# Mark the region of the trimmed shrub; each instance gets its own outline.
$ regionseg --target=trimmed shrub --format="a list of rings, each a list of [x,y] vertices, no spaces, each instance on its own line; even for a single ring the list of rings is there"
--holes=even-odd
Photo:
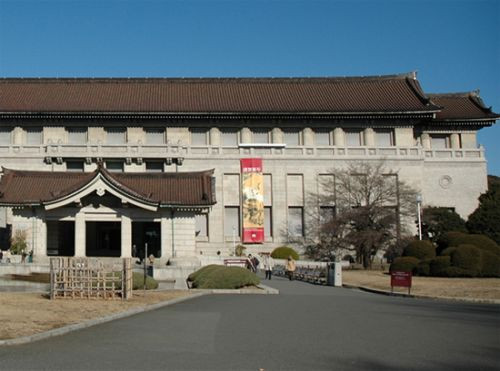
[[[390,271],[397,271],[412,272],[413,274],[417,273],[417,267],[419,263],[419,259],[418,259],[414,257],[406,256],[408,257],[402,257],[396,258],[390,267]]]
[[[430,241],[426,240],[415,240],[411,242],[404,248],[403,255],[404,256],[414,257],[420,260],[425,259],[432,259],[436,257],[436,249],[434,245]]]
[[[476,275],[474,271],[461,268],[460,267],[450,266],[444,270],[442,276],[454,278],[452,277],[475,277]]]
[[[189,276],[188,280],[192,281],[193,288],[208,289],[238,289],[245,286],[258,285],[260,282],[259,278],[253,273],[244,268],[238,267],[228,267],[220,265],[211,265],[203,268]]]
[[[481,269],[481,253],[480,249],[473,245],[468,245],[464,244],[457,247],[455,251],[451,255],[451,262],[453,267],[457,267],[470,272],[471,276],[479,276]]]
[[[421,261],[420,261],[417,266],[417,274],[420,276],[429,276],[430,274],[430,263],[432,260],[433,259],[429,259]]]
[[[142,290],[144,287],[144,277],[143,273],[137,272],[133,272],[132,275],[132,289],[135,290]],[[146,290],[158,289],[158,282],[150,276],[146,276]],[[121,273],[120,273],[115,284],[116,288],[121,288]]]
[[[431,260],[430,265],[430,272],[432,276],[447,276],[446,271],[446,269],[450,267],[451,265],[451,261],[450,256],[439,256],[434,259]]]
[[[496,242],[486,236],[477,234],[467,234],[459,232],[449,232],[444,234],[438,242],[438,253],[449,247],[454,247],[467,244],[469,245],[473,245],[482,250],[489,251],[500,256],[500,247],[496,243]]]
[[[486,277],[500,277],[500,257],[494,254],[489,251],[481,251],[481,276]]]
[[[456,249],[456,247],[449,247],[445,249],[441,252],[441,256],[451,256],[451,255]]]
[[[279,259],[287,259],[290,255],[295,260],[299,260],[299,256],[297,252],[292,248],[287,246],[283,246],[277,248],[272,251],[271,256],[272,258]]]

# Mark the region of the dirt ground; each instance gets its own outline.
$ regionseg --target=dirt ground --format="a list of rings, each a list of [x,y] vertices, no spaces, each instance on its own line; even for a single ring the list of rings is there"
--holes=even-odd
[[[30,335],[71,324],[108,315],[125,311],[130,309],[153,304],[163,301],[185,296],[192,294],[186,291],[145,292],[139,291],[134,293],[132,298],[127,301],[115,300],[60,299],[50,300],[46,294],[36,293],[16,293],[0,292],[0,339],[7,339]]]
[[[451,278],[429,277],[412,277],[412,283],[411,294],[445,298],[462,298],[487,300],[500,300],[500,278]],[[343,283],[348,285],[359,286],[389,291],[391,290],[390,281],[390,277],[387,272],[377,271],[349,270],[343,270]],[[398,287],[393,291],[406,293],[407,289]]]

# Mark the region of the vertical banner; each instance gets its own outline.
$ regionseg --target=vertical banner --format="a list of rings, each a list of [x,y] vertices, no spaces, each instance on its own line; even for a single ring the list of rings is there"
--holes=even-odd
[[[264,243],[264,191],[263,186],[262,159],[258,158],[252,158],[250,159],[241,159],[242,191],[242,208],[243,230],[243,243]]]

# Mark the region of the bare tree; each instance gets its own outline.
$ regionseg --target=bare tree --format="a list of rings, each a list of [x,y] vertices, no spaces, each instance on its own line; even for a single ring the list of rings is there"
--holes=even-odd
[[[365,162],[353,162],[345,168],[331,170],[331,176],[319,179],[319,188],[317,192],[311,192],[308,196],[308,212],[310,222],[303,242],[306,254],[311,258],[321,260],[327,259],[331,260],[343,251],[353,251],[358,261],[366,268],[370,267],[374,257],[378,252],[399,240],[404,231],[401,220],[408,216],[414,214],[416,192],[400,180],[397,172],[387,169],[384,162],[371,163]]]

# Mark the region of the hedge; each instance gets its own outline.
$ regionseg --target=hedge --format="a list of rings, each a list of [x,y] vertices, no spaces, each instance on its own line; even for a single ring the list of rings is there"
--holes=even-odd
[[[476,276],[480,275],[481,269],[481,250],[473,245],[469,245],[465,244],[463,245],[459,245],[456,249],[451,255],[451,263],[453,267],[460,268],[469,272],[471,276]]]
[[[455,251],[457,247],[449,247],[447,248],[440,252],[442,253],[439,255],[444,256],[451,256],[451,254]]]
[[[255,274],[244,268],[238,267],[228,267],[220,265],[209,265],[195,272],[188,277],[188,280],[192,282],[192,288],[209,289],[238,289],[247,286],[255,286],[259,284],[260,280]]]
[[[417,267],[419,263],[419,259],[418,259],[414,257],[406,256],[408,257],[402,257],[396,258],[390,267],[390,271],[399,271],[412,272],[413,274],[417,273]]]
[[[482,250],[489,251],[500,256],[500,247],[496,243],[496,242],[486,236],[478,234],[467,234],[459,232],[447,232],[439,239],[438,244],[438,252],[440,253],[444,250],[449,247],[456,247],[460,245],[473,245]]]
[[[292,248],[286,246],[282,246],[277,248],[272,251],[271,256],[272,258],[279,259],[287,259],[290,255],[295,260],[299,260],[299,256],[297,252]]]
[[[419,262],[417,268],[417,274],[420,276],[429,276],[430,274],[430,261],[431,263],[432,259],[427,259]]]
[[[481,276],[486,277],[500,277],[500,257],[495,254],[488,251],[481,251],[481,258],[482,262],[481,267]]]
[[[144,287],[144,273],[134,272],[132,274],[132,280],[133,290],[142,290]],[[146,276],[146,290],[148,290],[157,289],[159,284],[156,280],[149,276]],[[119,277],[115,283],[116,288],[119,289],[121,288],[121,273],[120,273],[116,276]]]
[[[431,259],[436,257],[436,249],[432,242],[425,240],[414,240],[409,243],[403,250],[403,256],[415,257],[420,260],[425,259]]]
[[[446,269],[450,267],[451,265],[451,261],[450,256],[439,256],[430,261],[430,272],[432,276],[447,276],[446,271]]]

